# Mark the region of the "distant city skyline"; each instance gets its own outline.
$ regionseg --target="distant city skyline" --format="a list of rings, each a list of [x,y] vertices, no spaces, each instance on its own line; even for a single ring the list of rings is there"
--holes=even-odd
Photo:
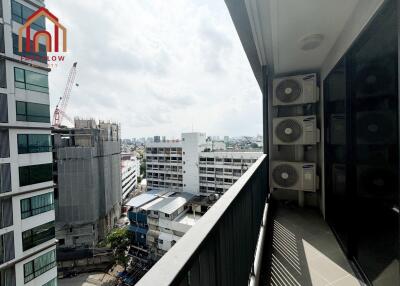
[[[66,84],[68,72],[73,62],[78,61],[78,66],[76,82],[80,87],[74,86],[67,113],[71,119],[75,116],[111,120],[121,123],[122,138],[141,137],[149,137],[162,132],[167,137],[179,137],[181,132],[190,131],[205,130],[209,133],[233,136],[262,133],[262,101],[260,89],[255,79],[225,5],[223,1],[187,1],[179,0],[131,1],[117,0],[111,5],[106,0],[92,1],[69,0],[71,1],[48,1],[46,4],[49,10],[60,16],[68,30],[68,53],[64,63],[53,69],[49,76],[51,107],[52,112]],[[89,22],[85,19],[97,19]]]

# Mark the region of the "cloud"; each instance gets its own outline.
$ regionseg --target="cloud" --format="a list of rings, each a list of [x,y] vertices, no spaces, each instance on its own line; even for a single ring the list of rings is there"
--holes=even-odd
[[[50,73],[50,93],[53,109],[64,89],[69,70],[73,62],[78,61],[78,69],[76,81],[80,85],[73,88],[67,114],[71,117],[75,116],[114,120],[121,123],[123,136],[127,138],[160,135],[177,138],[181,132],[194,129],[213,135],[254,135],[262,132],[261,94],[231,20],[223,1],[205,0],[152,0],[115,0],[111,2],[104,0],[91,1],[69,0],[67,1],[50,1],[46,3],[49,9],[56,14],[68,29],[69,50],[65,63],[61,64]]]

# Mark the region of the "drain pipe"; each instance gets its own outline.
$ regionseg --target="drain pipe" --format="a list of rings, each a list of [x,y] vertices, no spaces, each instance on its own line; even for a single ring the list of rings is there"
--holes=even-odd
[[[262,258],[264,246],[264,242],[266,234],[267,220],[268,207],[268,203],[266,203],[264,209],[263,216],[257,243],[255,257],[251,271],[249,281],[249,286],[258,286],[260,277]]]

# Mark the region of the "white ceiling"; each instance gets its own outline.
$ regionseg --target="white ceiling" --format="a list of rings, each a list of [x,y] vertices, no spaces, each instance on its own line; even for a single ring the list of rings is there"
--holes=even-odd
[[[257,34],[258,41],[263,43],[263,47],[258,47],[259,56],[263,62],[273,66],[275,74],[290,73],[298,71],[319,70],[322,64],[341,33],[356,7],[359,0],[246,0],[252,24],[253,32]],[[304,37],[311,34],[322,34],[324,38],[320,46],[313,50],[305,51],[300,48],[299,41]]]

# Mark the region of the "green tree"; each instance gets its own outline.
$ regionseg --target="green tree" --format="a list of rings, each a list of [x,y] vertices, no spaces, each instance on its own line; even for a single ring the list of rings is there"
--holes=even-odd
[[[114,258],[116,262],[117,263],[124,266],[125,270],[129,261],[129,256],[128,258],[127,253],[129,249],[130,241],[128,231],[126,228],[117,228],[119,229],[115,229],[107,235],[106,240],[113,250]]]

